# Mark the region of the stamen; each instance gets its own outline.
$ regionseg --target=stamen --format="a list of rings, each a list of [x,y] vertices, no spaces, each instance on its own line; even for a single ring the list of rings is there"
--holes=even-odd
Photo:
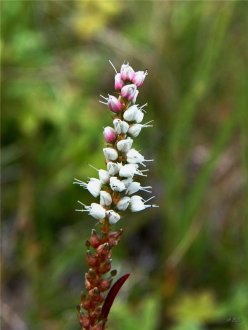
[[[87,165],[89,166],[97,171],[99,171],[99,169],[98,169],[92,165],[90,164]]]
[[[146,122],[148,123],[142,124],[142,127],[153,127],[153,125],[149,125],[150,123],[154,121],[155,120],[151,120],[151,121]]]
[[[110,65],[112,66],[116,74],[117,74],[117,71],[115,67],[111,61],[109,60]]]
[[[148,199],[143,202],[146,203],[152,199],[156,197],[154,196],[153,196]]]

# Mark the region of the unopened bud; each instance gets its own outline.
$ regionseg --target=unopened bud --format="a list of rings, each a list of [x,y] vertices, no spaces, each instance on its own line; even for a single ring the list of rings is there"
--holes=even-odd
[[[80,324],[82,328],[88,329],[90,325],[90,321],[88,316],[84,315],[80,317]]]
[[[143,83],[146,76],[148,74],[147,71],[137,71],[137,73],[136,71],[132,80],[133,83],[138,87],[140,87]]]
[[[131,101],[135,102],[137,95],[136,90],[137,92],[137,88],[136,85],[132,84],[128,84],[130,85],[124,85],[126,86],[122,87],[121,91],[121,95],[122,97],[128,99],[126,100]]]
[[[98,272],[103,274],[108,272],[109,270],[110,272],[111,266],[111,260],[109,259],[107,260],[98,267]]]
[[[86,310],[90,310],[91,308],[91,301],[90,300],[86,300],[82,302],[82,307]]]
[[[92,255],[92,253],[88,251],[86,255],[86,260],[89,266],[91,267],[95,267],[97,265],[98,261],[96,256]]]
[[[135,72],[132,67],[128,64],[122,64],[120,71],[121,79],[125,81],[127,80],[132,81],[132,80],[134,76]]]
[[[94,248],[97,248],[101,243],[101,241],[95,229],[92,229],[91,235],[89,239],[89,241],[90,245]]]
[[[121,77],[121,74],[119,73],[118,72],[115,76],[115,90],[119,90],[124,86],[124,82]]]
[[[110,245],[117,245],[123,232],[123,231],[121,228],[119,231],[115,232],[110,232],[109,234],[109,238],[108,240]]]
[[[94,297],[95,297],[100,294],[100,292],[98,288],[96,287],[94,287],[94,288],[88,291],[89,296]]]
[[[104,138],[107,143],[113,143],[116,139],[116,135],[115,131],[112,127],[106,126],[108,127],[105,127],[103,132]]]
[[[115,96],[109,95],[107,98],[101,95],[101,97],[107,102],[100,101],[100,103],[106,104],[111,111],[115,113],[118,113],[122,111],[123,104],[122,106],[122,104]]]
[[[103,243],[105,244],[101,244],[97,249],[97,253],[100,255],[108,255],[110,248],[109,244],[107,243]]]
[[[99,287],[100,291],[104,291],[108,290],[111,284],[112,280],[113,279],[107,280],[109,279],[103,279],[100,283]]]
[[[92,285],[90,281],[88,279],[86,273],[85,276],[85,286],[87,290],[88,291],[92,289]]]

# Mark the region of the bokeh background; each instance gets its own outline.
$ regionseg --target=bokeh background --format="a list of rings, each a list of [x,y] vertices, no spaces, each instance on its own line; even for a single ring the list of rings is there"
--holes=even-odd
[[[144,129],[136,141],[136,148],[142,150],[147,158],[155,158],[145,185],[152,185],[160,208],[126,216],[117,226],[125,229],[124,236],[114,253],[113,262],[120,275],[131,271],[131,276],[112,308],[109,319],[109,330],[159,330],[248,329],[248,206],[247,166],[248,154],[247,141],[248,115],[247,101],[248,81],[247,77],[248,3],[244,1],[54,1],[29,1],[1,0],[2,16],[2,233],[2,327],[6,330],[68,330],[79,329],[75,307],[78,303],[85,270],[84,258],[85,248],[84,243],[96,222],[88,216],[74,211],[79,199],[87,204],[93,201],[87,192],[72,184],[74,177],[85,179],[97,174],[88,164],[100,168],[104,167],[102,127],[111,124],[111,114],[99,101],[99,94],[113,93],[114,71],[108,62],[109,58],[118,69],[125,60],[137,70],[147,69],[149,74],[139,94],[139,104],[149,103],[146,118],[154,121],[154,129]]]

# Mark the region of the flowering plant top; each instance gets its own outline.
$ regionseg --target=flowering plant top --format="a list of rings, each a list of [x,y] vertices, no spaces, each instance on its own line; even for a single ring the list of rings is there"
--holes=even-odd
[[[98,178],[90,178],[88,182],[85,182],[75,179],[74,183],[79,185],[88,190],[92,196],[99,199],[99,203],[93,202],[89,206],[79,202],[84,208],[76,211],[86,212],[94,218],[101,222],[108,221],[110,225],[118,222],[121,218],[121,213],[129,208],[133,212],[138,212],[150,207],[157,207],[152,204],[147,204],[154,196],[146,200],[137,194],[141,191],[151,192],[151,187],[142,187],[138,180],[139,176],[146,176],[147,169],[141,169],[140,167],[146,167],[146,162],[152,161],[144,158],[144,156],[133,147],[133,139],[138,136],[143,128],[152,126],[149,122],[142,124],[144,116],[144,108],[147,104],[140,106],[136,104],[136,100],[139,93],[138,89],[143,83],[147,75],[147,71],[135,71],[128,63],[121,66],[120,72],[115,71],[115,81],[114,86],[118,96],[110,95],[106,97],[102,96],[103,101],[99,101],[106,105],[113,114],[113,127],[108,126],[104,128],[103,135],[107,145],[103,150],[103,152],[106,162],[106,169],[98,169]]]
[[[77,179],[73,182],[86,189],[97,200],[89,205],[79,201],[83,208],[76,211],[86,212],[101,224],[101,230],[100,234],[93,228],[90,238],[86,242],[87,251],[86,256],[86,261],[90,268],[85,275],[85,287],[87,292],[82,294],[78,308],[80,325],[82,329],[97,330],[104,330],[109,311],[120,288],[128,278],[129,274],[124,275],[111,286],[116,271],[112,270],[112,248],[117,245],[124,230],[112,231],[112,226],[120,220],[124,212],[128,209],[132,212],[138,212],[150,207],[157,207],[153,204],[147,204],[154,196],[146,200],[138,194],[143,191],[151,193],[151,186],[142,186],[138,179],[147,175],[146,163],[152,161],[147,159],[133,147],[134,140],[144,128],[153,126],[149,122],[142,124],[146,105],[139,106],[136,101],[139,92],[138,88],[142,85],[147,75],[146,71],[135,71],[128,63],[121,66],[120,72],[117,72],[112,63],[110,62],[116,72],[114,86],[117,95],[102,96],[101,102],[113,113],[113,125],[104,128],[103,133],[106,145],[103,149],[106,165],[106,169],[96,169],[98,173],[98,178],[91,178],[86,182]]]

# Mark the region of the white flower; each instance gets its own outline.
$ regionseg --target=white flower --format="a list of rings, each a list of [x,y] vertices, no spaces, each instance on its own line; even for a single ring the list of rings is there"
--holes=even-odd
[[[109,220],[110,225],[111,224],[114,224],[119,221],[121,217],[120,216],[119,214],[112,210],[108,210],[107,212],[106,210],[106,214]]]
[[[120,199],[116,206],[118,210],[123,211],[125,211],[128,207],[130,203],[130,197],[124,196],[124,197]]]
[[[133,177],[129,177],[123,180],[122,181],[125,185],[126,189],[133,181]]]
[[[109,174],[113,176],[114,175],[118,174],[119,170],[121,166],[121,163],[108,162],[107,165],[107,169]]]
[[[137,137],[140,133],[142,129],[142,128],[147,127],[151,127],[153,126],[148,124],[151,122],[153,121],[151,121],[144,124],[134,124],[129,127],[128,132],[132,137]]]
[[[146,160],[143,155],[141,155],[138,151],[134,149],[130,149],[127,153],[127,162],[131,164],[143,164],[141,165],[145,166],[144,162],[150,161],[154,161],[152,160]]]
[[[133,177],[135,175],[146,176],[146,175],[142,173],[149,170],[138,170],[138,165],[136,164],[126,164],[121,167],[119,172],[119,176],[127,178]]]
[[[138,212],[150,207],[158,207],[158,206],[153,204],[151,205],[144,204],[147,202],[153,198],[154,198],[154,196],[145,201],[141,196],[135,195],[130,198],[130,208],[132,212]]]
[[[139,71],[135,72],[135,73],[132,80],[133,83],[136,84],[137,87],[140,87],[143,83],[146,76],[148,74],[147,71]]]
[[[137,105],[133,105],[130,107],[124,112],[123,117],[126,121],[135,121],[136,116],[138,111],[140,111]]]
[[[108,171],[100,169],[99,171],[98,169],[99,178],[103,185],[104,184],[105,184],[109,182],[110,176],[108,172]]]
[[[82,205],[83,205],[85,209],[81,210],[75,210],[77,211],[84,212],[88,212],[88,214],[95,218],[95,219],[100,220],[105,218],[106,211],[100,204],[94,203],[93,203],[89,206],[86,205],[79,201],[78,202]]]
[[[110,175],[109,175],[108,171],[100,169],[100,170],[91,165],[88,165],[91,167],[97,171],[98,171],[99,178],[102,184],[105,184],[109,182]]]
[[[140,110],[139,109],[136,113],[135,119],[136,123],[141,123],[144,117],[144,113]]]
[[[116,177],[111,177],[110,180],[110,186],[113,191],[121,192],[122,191],[126,189],[125,184],[120,180]]]
[[[99,196],[102,184],[100,180],[95,178],[90,178],[89,182],[87,183],[84,182],[75,178],[73,183],[75,184],[79,184],[81,186],[86,189],[95,197]]]
[[[117,160],[118,156],[118,151],[117,153],[116,149],[112,148],[103,148],[103,152],[106,160],[111,160],[109,161]]]
[[[119,140],[121,141],[117,142],[117,149],[122,152],[127,152],[131,149],[133,141],[129,136],[127,139]]]
[[[135,193],[140,190],[143,191],[150,193],[152,192],[149,189],[153,188],[150,186],[142,187],[140,183],[138,182],[131,182],[127,187],[126,193],[129,195],[133,194],[134,193]]]
[[[141,107],[136,106],[138,105],[133,105],[130,107],[124,112],[123,117],[126,121],[133,121],[137,123],[141,123],[143,119],[144,115],[144,113],[140,110],[144,109],[142,108],[148,104],[145,104]]]
[[[100,191],[100,204],[103,206],[107,206],[111,205],[112,201],[112,199],[110,193],[109,193],[106,191],[102,191],[104,190]]]
[[[115,129],[115,132],[118,134],[126,134],[128,130],[129,126],[129,124],[128,123],[117,118],[113,120],[113,124]]]
[[[124,85],[121,90],[121,95],[122,97],[127,99],[129,101],[133,101],[131,102],[135,103],[138,93],[137,92],[137,86],[134,84],[127,84],[129,85]]]
[[[134,79],[135,72],[131,66],[127,63],[128,64],[122,64],[120,71],[121,79],[125,81],[128,80],[132,81],[133,77]]]

